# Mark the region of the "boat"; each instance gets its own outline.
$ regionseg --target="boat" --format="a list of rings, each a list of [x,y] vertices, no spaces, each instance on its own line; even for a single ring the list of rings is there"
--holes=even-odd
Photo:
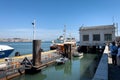
[[[9,56],[14,50],[15,49],[7,45],[0,45],[0,58],[4,58]]]
[[[64,44],[71,44],[73,46],[71,47],[76,47],[76,42],[75,38],[71,37],[67,37],[69,38],[66,38]]]
[[[56,63],[57,65],[64,64],[67,60],[68,62],[68,58],[65,57],[63,58],[56,59]]]
[[[62,37],[61,35],[58,39],[52,41],[52,43],[50,47],[50,50],[54,50],[58,48],[59,45],[70,44],[71,44],[72,47],[76,47],[76,42],[75,38],[71,37],[68,37],[64,39],[63,35]]]
[[[77,53],[73,53],[74,58],[75,57],[78,57],[83,56],[83,53],[75,52]]]
[[[71,47],[76,47],[76,42],[75,38],[71,36],[71,33],[68,38],[67,36],[66,38],[66,26],[64,26],[64,31],[63,29],[64,33],[64,34],[60,36],[55,40],[53,40],[51,46],[50,45],[50,50],[53,50],[58,49],[58,45],[64,44],[62,45],[67,44],[71,44],[73,46]]]
[[[64,43],[64,39],[63,36],[58,36],[60,37],[55,40],[53,40],[51,46],[50,45],[50,50],[53,50],[57,49],[57,48],[59,44],[63,44]]]

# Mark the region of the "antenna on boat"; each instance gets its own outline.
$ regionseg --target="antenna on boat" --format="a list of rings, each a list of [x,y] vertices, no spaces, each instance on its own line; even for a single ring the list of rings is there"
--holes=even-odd
[[[32,23],[33,27],[33,40],[35,40],[35,25],[36,27],[35,23],[35,19]]]
[[[64,43],[66,39],[66,25],[64,25]]]
[[[113,25],[114,23],[114,17],[113,15],[112,19]]]
[[[117,31],[116,35],[118,36],[118,23],[116,23],[116,33]]]

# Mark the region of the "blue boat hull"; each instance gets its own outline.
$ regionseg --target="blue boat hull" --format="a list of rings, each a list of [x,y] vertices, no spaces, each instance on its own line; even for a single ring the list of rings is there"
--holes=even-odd
[[[4,58],[9,56],[14,50],[15,49],[9,49],[11,50],[6,50],[0,51],[0,58]]]

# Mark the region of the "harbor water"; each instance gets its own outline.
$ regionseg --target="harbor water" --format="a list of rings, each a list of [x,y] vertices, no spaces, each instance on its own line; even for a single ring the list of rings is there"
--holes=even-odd
[[[70,60],[64,64],[62,65],[58,65],[54,64],[50,66],[47,66],[49,67],[43,69],[42,71],[35,74],[26,74],[16,77],[10,80],[91,80],[94,75],[94,69],[95,69],[93,57],[94,59],[96,56],[97,55],[86,54],[85,56],[87,57],[83,58],[78,57],[74,58],[70,61]]]
[[[73,57],[72,60],[70,60],[64,64],[62,65],[58,65],[54,64],[49,66],[48,67],[43,69],[42,71],[35,74],[24,74],[19,76],[12,79],[10,80],[91,80],[94,75],[96,67],[96,61],[97,55],[95,54],[85,54],[81,57]],[[24,43],[26,42],[22,43],[19,42],[15,43],[8,42],[6,43],[0,43],[0,44],[4,44],[9,45],[15,49],[13,53],[9,56],[14,56],[14,53],[17,51],[21,53],[21,55],[28,54],[32,53],[32,43]],[[41,44],[41,48],[45,51],[49,50],[49,49],[51,42],[44,42],[42,43]]]
[[[15,52],[20,52],[21,55],[27,54],[31,54],[32,52],[32,42],[0,42],[1,45],[8,45],[14,48],[15,49],[10,56],[14,56],[15,54]],[[51,42],[49,42],[45,41],[47,42],[42,42],[41,44],[41,48],[45,51],[51,50],[50,49]]]

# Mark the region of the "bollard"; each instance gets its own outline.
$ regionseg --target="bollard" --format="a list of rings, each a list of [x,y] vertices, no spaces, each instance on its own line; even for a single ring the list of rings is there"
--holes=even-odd
[[[40,49],[41,40],[33,40],[33,66],[39,66],[41,63],[40,64],[41,60],[41,49],[40,51],[41,47]]]

